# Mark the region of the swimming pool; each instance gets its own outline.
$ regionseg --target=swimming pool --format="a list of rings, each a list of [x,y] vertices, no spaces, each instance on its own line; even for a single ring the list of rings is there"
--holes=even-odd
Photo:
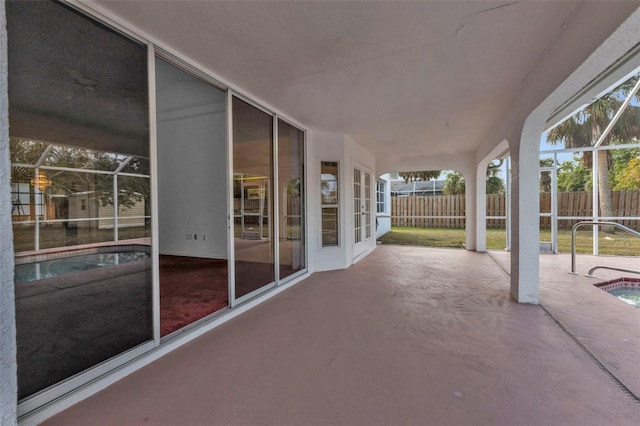
[[[638,308],[640,308],[640,279],[632,278],[620,278],[618,279],[596,284],[597,287],[615,296],[629,304]]]
[[[27,282],[56,277],[76,272],[85,271],[107,266],[111,266],[134,262],[146,259],[150,257],[149,252],[139,251],[123,251],[119,252],[101,252],[64,257],[21,264],[15,266],[14,278],[16,282]]]

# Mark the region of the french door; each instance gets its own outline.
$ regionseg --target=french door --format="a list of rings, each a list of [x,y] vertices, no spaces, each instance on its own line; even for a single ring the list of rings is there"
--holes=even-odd
[[[372,219],[371,198],[372,184],[371,173],[362,168],[355,167],[353,171],[353,258],[357,257],[363,253],[370,245],[372,234]]]

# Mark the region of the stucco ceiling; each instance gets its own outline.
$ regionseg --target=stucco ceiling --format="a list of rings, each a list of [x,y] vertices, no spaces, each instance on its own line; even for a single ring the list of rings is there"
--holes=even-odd
[[[564,46],[577,67],[638,5],[630,2],[490,2],[486,1],[410,2],[263,2],[107,1],[93,3],[112,15],[117,16],[168,47],[209,69],[234,86],[270,104],[310,129],[347,134],[378,156],[397,155],[453,154],[473,151],[513,104],[523,86],[550,49],[562,44],[563,38],[569,30],[580,46]]]

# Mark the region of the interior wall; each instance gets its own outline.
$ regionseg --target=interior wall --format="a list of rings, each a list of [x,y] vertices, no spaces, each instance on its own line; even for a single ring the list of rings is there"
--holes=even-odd
[[[227,259],[226,195],[226,120],[224,92],[192,77],[163,61],[157,60],[156,80],[158,109],[157,113],[159,236],[159,250],[161,254]]]

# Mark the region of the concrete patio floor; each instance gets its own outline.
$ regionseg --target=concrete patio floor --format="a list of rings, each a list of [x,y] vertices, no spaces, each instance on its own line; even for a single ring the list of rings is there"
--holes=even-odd
[[[603,370],[594,357],[638,396],[640,389],[640,311],[591,285],[595,280],[567,274],[571,260],[565,255],[541,255],[541,306],[516,304],[509,298],[508,253],[476,253],[462,250],[391,246],[378,246],[375,252],[347,270],[318,273],[246,313],[230,321],[48,420],[46,425],[183,425],[208,424],[351,425],[391,424],[398,425],[477,425],[481,424],[608,425],[639,424],[640,405]],[[628,267],[639,267],[640,260],[579,257],[579,272],[596,264],[622,262]],[[625,275],[602,270],[603,278]]]

